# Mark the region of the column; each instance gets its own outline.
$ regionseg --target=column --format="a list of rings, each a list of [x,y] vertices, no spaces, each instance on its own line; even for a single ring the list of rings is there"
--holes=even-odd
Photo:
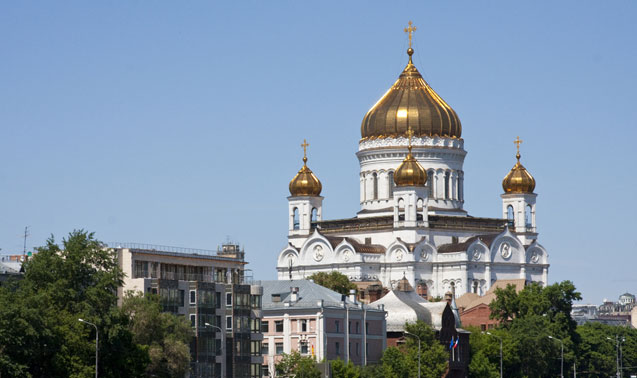
[[[284,332],[283,331],[284,352],[288,354],[291,353],[291,326],[290,317],[288,313],[284,314],[283,324],[283,328]]]
[[[491,287],[491,269],[490,264],[487,264],[485,267],[486,286],[486,288],[487,292]]]

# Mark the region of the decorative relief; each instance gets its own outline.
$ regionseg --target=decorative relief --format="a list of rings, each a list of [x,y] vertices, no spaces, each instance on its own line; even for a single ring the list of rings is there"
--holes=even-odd
[[[533,250],[531,254],[530,262],[531,261],[533,263],[538,263],[540,255],[537,250]]]
[[[454,138],[426,137],[416,137],[412,139],[412,145],[418,147],[440,147],[463,148],[463,140]],[[359,143],[359,150],[362,150],[381,147],[391,147],[408,146],[409,142],[408,138],[402,137],[396,138],[381,138],[366,140]]]
[[[317,260],[317,262],[322,260],[324,256],[323,247],[320,245],[316,245],[313,249],[313,257],[316,262]]]
[[[429,255],[428,251],[424,249],[422,249],[421,252],[421,256],[420,260],[422,261],[426,261],[428,259]]]
[[[478,248],[474,248],[471,254],[471,258],[475,261],[479,261],[482,255],[482,251]]]
[[[345,262],[349,262],[351,259],[353,255],[352,251],[348,249],[344,251],[342,255],[343,257],[343,261]]]
[[[500,248],[501,250],[501,255],[504,259],[508,259],[511,257],[512,253],[510,244],[506,242],[502,243],[502,244]]]
[[[395,254],[395,257],[397,261],[402,261],[404,257],[404,254],[402,250],[398,250]]]

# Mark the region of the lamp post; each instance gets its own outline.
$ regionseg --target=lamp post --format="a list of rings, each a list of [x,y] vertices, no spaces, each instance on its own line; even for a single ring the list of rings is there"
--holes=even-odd
[[[224,346],[225,335],[223,331],[220,327],[212,325],[206,322],[205,324],[204,322],[205,327],[209,327],[217,329],[221,333],[222,339],[221,337],[222,345],[222,351]],[[224,376],[224,369],[221,369],[221,377],[223,378]],[[216,355],[216,350],[215,352],[215,357]],[[215,358],[216,360],[216,357]]]
[[[561,372],[560,377],[563,378],[564,378],[563,371],[563,342],[562,340],[549,335],[548,338],[554,340],[559,341],[561,345]]]
[[[486,332],[487,335],[494,337],[498,339],[500,343],[500,378],[503,378],[503,342],[501,337],[494,335],[489,332]]]
[[[96,331],[96,342],[95,361],[95,377],[98,378],[98,356],[99,346],[98,342],[99,338],[99,334],[97,326],[95,324],[79,318],[78,321],[83,323],[88,324],[94,327]]]
[[[407,335],[409,335],[415,337],[418,341],[418,378],[422,377],[421,376],[421,342],[420,337],[416,335],[406,331],[403,332]]]
[[[616,377],[619,378],[620,378],[619,359],[619,342],[618,335],[616,335]],[[613,340],[609,337],[606,337],[606,339],[611,341]]]

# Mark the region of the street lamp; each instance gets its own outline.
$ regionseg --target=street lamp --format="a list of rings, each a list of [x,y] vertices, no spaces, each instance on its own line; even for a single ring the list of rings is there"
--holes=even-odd
[[[615,339],[616,343],[616,376],[617,378],[621,378],[620,361],[620,349],[619,338],[617,334]],[[613,340],[609,337],[606,337],[607,340]]]
[[[503,378],[503,342],[501,337],[494,335],[489,332],[486,332],[486,334],[496,338],[499,340],[500,344],[500,378]]]
[[[225,345],[224,340],[225,340],[225,336],[224,332],[220,327],[212,325],[206,322],[205,324],[204,322],[205,327],[209,327],[217,329],[221,333],[222,339],[221,338],[222,344],[222,349],[220,350],[223,350],[223,346]],[[224,369],[221,369],[221,377],[223,378],[224,376]],[[216,350],[215,352],[215,360],[216,358]]]
[[[406,331],[403,332],[407,335],[409,335],[415,337],[418,341],[418,378],[422,377],[421,376],[421,360],[420,362],[421,356],[421,342],[420,337],[416,335]]]
[[[78,321],[87,324],[91,325],[95,328],[96,332],[96,341],[95,362],[95,377],[98,378],[98,357],[99,343],[98,345],[99,336],[98,329],[96,325],[83,319],[79,318]]]
[[[548,338],[554,340],[559,341],[561,345],[561,375],[560,373],[561,378],[564,378],[563,371],[563,342],[562,340],[549,335]]]

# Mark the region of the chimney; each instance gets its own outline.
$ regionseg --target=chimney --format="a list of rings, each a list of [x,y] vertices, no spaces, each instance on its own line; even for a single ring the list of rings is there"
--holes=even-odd
[[[290,289],[291,291],[290,302],[294,303],[298,301],[299,298],[298,297],[299,288],[297,287],[291,287]]]
[[[349,298],[352,303],[356,303],[356,290],[354,289],[350,289],[349,292]]]

